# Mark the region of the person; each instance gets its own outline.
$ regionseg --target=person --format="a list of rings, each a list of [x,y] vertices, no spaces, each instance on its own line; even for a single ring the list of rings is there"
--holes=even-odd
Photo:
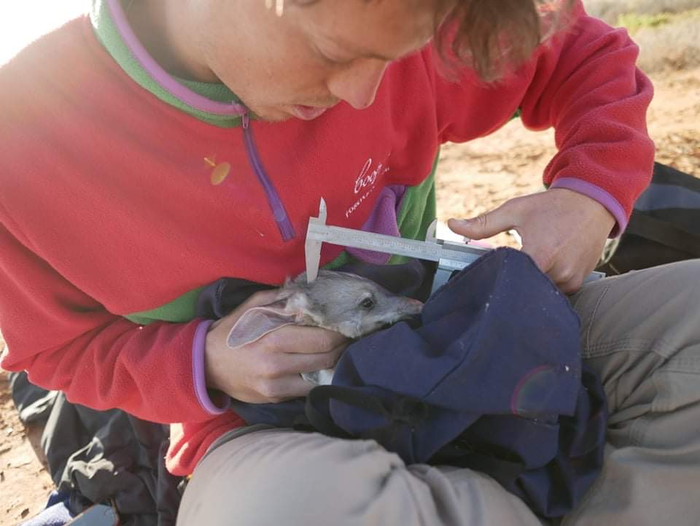
[[[271,524],[540,524],[527,507],[482,474],[446,467],[406,466],[373,443],[247,426],[225,401],[274,402],[305,395],[311,387],[298,373],[329,368],[348,343],[335,333],[308,327],[285,327],[233,352],[225,346],[226,333],[246,309],[270,302],[275,291],[260,291],[215,323],[198,316],[197,300],[203,289],[224,276],[272,287],[304,269],[304,227],[323,196],[328,205],[330,224],[420,239],[435,214],[434,179],[440,143],[465,142],[493,132],[517,114],[529,129],[555,128],[558,152],[544,172],[545,192],[517,198],[480,217],[449,223],[457,233],[479,239],[513,227],[524,237],[523,249],[567,293],[575,292],[596,263],[606,238],[623,232],[635,199],[650,181],[654,146],[646,134],[645,113],[653,92],[649,81],[634,65],[638,49],[625,33],[588,16],[580,2],[439,0],[207,0],[94,0],[92,12],[33,43],[0,70],[0,324],[8,347],[1,364],[5,370],[27,370],[33,384],[65,392],[70,401],[98,409],[119,408],[149,421],[172,424],[168,469],[176,475],[192,475],[178,519],[180,524]],[[585,285],[572,299],[583,320],[584,353],[602,377],[611,406],[610,450],[601,479],[568,524],[659,524],[695,524],[700,511],[691,491],[698,483],[698,319],[691,306],[698,299],[697,264],[687,263]],[[393,264],[375,255],[326,246],[321,264],[333,266],[352,260]]]

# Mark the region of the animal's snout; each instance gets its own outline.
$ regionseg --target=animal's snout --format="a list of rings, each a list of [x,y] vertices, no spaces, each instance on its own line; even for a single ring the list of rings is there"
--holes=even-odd
[[[405,298],[405,302],[409,309],[411,313],[417,314],[417,313],[421,312],[422,308],[423,308],[424,304],[419,300],[411,298]]]

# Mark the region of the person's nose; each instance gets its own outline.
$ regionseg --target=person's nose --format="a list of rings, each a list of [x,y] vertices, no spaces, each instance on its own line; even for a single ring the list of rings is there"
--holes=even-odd
[[[375,59],[364,59],[355,61],[349,67],[336,72],[328,81],[328,88],[334,96],[346,102],[356,109],[365,109],[372,104],[388,64],[386,61]]]

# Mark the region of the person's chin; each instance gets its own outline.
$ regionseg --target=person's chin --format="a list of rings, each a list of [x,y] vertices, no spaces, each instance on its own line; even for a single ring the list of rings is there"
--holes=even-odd
[[[258,112],[252,111],[259,120],[270,123],[282,122],[290,119],[294,116],[290,114],[290,113],[278,110],[262,110]]]

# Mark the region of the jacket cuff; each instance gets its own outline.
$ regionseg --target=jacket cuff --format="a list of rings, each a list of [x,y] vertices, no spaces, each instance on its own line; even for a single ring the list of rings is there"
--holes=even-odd
[[[549,186],[550,189],[557,188],[565,188],[587,196],[598,202],[603,206],[611,213],[617,223],[609,234],[609,238],[614,238],[620,235],[625,229],[628,223],[628,214],[618,200],[606,191],[586,181],[574,178],[568,178],[564,177],[556,180]]]
[[[196,328],[193,341],[192,354],[192,367],[195,392],[200,405],[208,412],[213,415],[220,415],[228,410],[231,402],[229,397],[222,395],[218,398],[223,398],[221,405],[217,405],[213,402],[207,389],[205,374],[204,353],[206,336],[209,328],[214,320],[204,320]]]

